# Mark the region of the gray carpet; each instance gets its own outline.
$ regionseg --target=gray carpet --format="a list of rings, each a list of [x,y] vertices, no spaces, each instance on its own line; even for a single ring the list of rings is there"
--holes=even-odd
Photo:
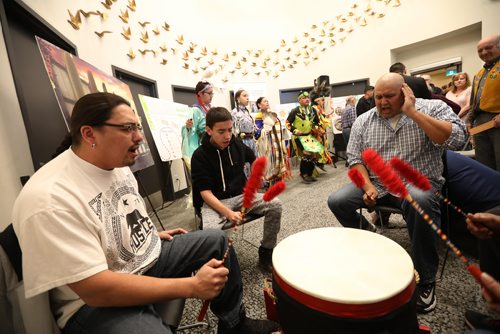
[[[321,227],[341,226],[328,208],[326,202],[328,195],[348,182],[346,171],[343,163],[339,162],[336,169],[327,165],[327,173],[321,173],[317,182],[308,185],[303,183],[298,176],[298,172],[294,168],[294,176],[287,184],[287,189],[280,197],[283,203],[283,217],[278,242],[288,236],[304,230]],[[486,310],[481,298],[479,286],[467,272],[464,266],[457,257],[450,252],[443,276],[437,283],[437,306],[434,311],[426,315],[418,315],[419,323],[430,327],[432,333],[461,333],[465,332],[464,315],[466,309]],[[265,278],[271,276],[262,273],[257,267],[258,256],[256,248],[243,240],[240,232],[235,237],[235,248],[240,262],[244,284],[244,302],[249,316],[255,318],[266,318],[263,294],[263,283]],[[189,230],[195,230],[194,217],[194,210],[190,206],[189,195],[159,210],[159,215],[165,228],[181,226]],[[395,241],[408,251],[409,241],[407,230],[401,216],[392,215],[389,227],[382,231],[383,235]],[[244,229],[244,239],[258,245],[262,234],[262,218],[246,225]],[[187,300],[181,325],[194,323],[202,302],[198,300]],[[208,316],[211,326],[197,329],[190,329],[183,331],[190,333],[206,333],[215,332],[217,320],[209,310]],[[444,257],[446,249],[443,242],[439,244],[441,262]],[[471,261],[478,262],[474,258],[466,254]]]

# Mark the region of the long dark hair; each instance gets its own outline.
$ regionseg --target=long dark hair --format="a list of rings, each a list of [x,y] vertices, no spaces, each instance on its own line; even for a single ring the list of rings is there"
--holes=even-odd
[[[129,102],[120,96],[109,93],[99,92],[85,95],[78,100],[74,106],[73,109],[70,120],[70,131],[64,138],[60,145],[56,150],[54,157],[68,149],[71,145],[76,146],[80,145],[81,141],[81,137],[80,128],[85,125],[95,126],[103,123],[110,119],[112,111],[115,107],[124,104],[130,106]]]
[[[234,97],[236,108],[239,109],[238,107],[239,105],[238,99],[241,94],[246,90],[244,89],[240,89],[235,93]]]

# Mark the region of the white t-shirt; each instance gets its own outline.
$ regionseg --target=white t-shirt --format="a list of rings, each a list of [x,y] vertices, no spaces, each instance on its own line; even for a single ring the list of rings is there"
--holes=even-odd
[[[85,303],[66,285],[81,280],[108,269],[115,272],[142,274],[154,265],[160,254],[161,243],[154,225],[148,215],[143,200],[138,191],[136,180],[128,167],[103,170],[79,158],[72,150],[69,149],[36,172],[22,190],[14,205],[12,222],[23,252],[23,272],[26,297],[31,297],[50,290],[51,305],[59,326],[63,329],[68,319]]]

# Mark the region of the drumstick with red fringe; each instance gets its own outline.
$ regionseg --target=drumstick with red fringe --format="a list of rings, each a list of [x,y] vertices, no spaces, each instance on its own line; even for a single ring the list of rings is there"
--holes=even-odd
[[[412,167],[411,165],[397,157],[393,157],[389,162],[389,165],[397,171],[402,177],[415,186],[420,189],[424,191],[428,191],[432,189],[430,182],[425,175],[421,174],[418,170]],[[453,208],[453,209],[467,219],[467,214],[461,209],[452,203],[447,197],[443,196],[440,191],[435,190],[434,194],[447,205]]]
[[[413,198],[412,198],[402,180],[398,177],[392,168],[388,166],[376,151],[372,149],[367,149],[362,152],[362,158],[368,166],[379,178],[389,192],[408,201],[413,207],[422,217],[427,224],[431,227],[446,244],[460,259],[466,266],[467,269],[478,283],[482,284],[480,277],[482,273],[478,266],[469,262],[459,249],[457,248],[434,222],[430,217]],[[359,175],[355,178],[359,180]],[[364,182],[364,179],[360,173],[362,179]],[[353,174],[357,174],[354,171]]]
[[[264,175],[267,161],[265,157],[260,157],[255,160],[252,166],[251,174],[250,175],[243,191],[243,198],[241,211],[242,215],[241,222],[233,224],[233,232],[236,232],[238,227],[243,221],[246,214],[251,208],[255,199],[255,195],[260,187],[262,178]],[[274,198],[286,189],[286,185],[283,181],[279,181],[269,188],[263,196],[263,200],[267,202],[271,201]],[[210,301],[206,300],[203,304],[197,319],[199,321],[203,321],[209,306]],[[228,238],[228,245],[225,251],[221,262],[224,263],[228,256],[230,247],[234,246],[232,238]]]

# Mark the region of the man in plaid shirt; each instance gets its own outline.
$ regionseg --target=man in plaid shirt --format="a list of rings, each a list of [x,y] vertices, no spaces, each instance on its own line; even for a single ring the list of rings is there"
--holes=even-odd
[[[368,148],[374,148],[386,160],[396,156],[406,161],[426,176],[436,190],[440,190],[444,182],[442,156],[446,149],[456,150],[463,146],[467,135],[465,125],[444,102],[438,100],[416,99],[411,89],[404,81],[402,75],[395,73],[390,73],[383,76],[377,81],[374,94],[376,107],[358,117],[353,125],[347,151],[348,161],[350,168],[357,168],[365,178],[366,182],[362,190],[350,183],[328,197],[329,208],[343,226],[354,228],[359,226],[360,216],[356,210],[361,207],[372,207],[376,205],[401,206],[407,224],[411,243],[411,255],[415,268],[420,276],[417,299],[417,311],[424,313],[432,311],[436,306],[435,287],[435,278],[439,261],[436,245],[436,236],[434,232],[409,203],[388,193],[376,176],[366,168],[361,158],[362,151]],[[438,226],[440,225],[440,206],[439,201],[432,191],[423,192],[407,184],[411,195],[431,217]],[[362,228],[374,231],[375,227],[362,217]]]

